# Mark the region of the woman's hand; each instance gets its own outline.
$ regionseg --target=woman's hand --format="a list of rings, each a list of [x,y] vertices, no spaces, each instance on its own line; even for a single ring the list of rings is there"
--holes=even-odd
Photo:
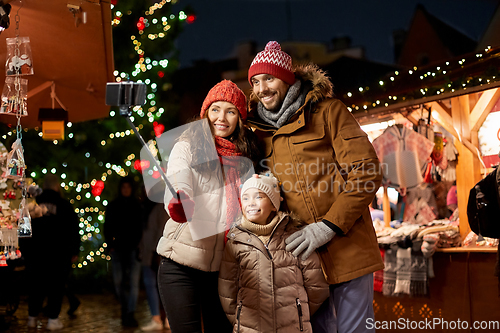
[[[179,190],[177,193],[177,198],[172,198],[168,205],[168,209],[170,217],[176,222],[183,223],[191,220],[194,212],[194,201],[190,199],[188,195],[183,191]]]

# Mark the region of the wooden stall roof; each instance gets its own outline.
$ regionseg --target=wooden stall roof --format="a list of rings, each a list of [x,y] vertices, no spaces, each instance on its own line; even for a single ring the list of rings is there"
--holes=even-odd
[[[370,86],[360,87],[356,90],[344,95],[342,98],[353,114],[362,124],[376,122],[385,115],[398,112],[431,102],[444,100],[463,95],[495,88],[500,86],[500,47],[484,49],[483,52],[474,52],[439,63],[417,68],[417,67],[393,72],[381,78]]]
[[[93,0],[53,0],[47,1],[31,0],[11,1],[10,27],[0,34],[0,59],[6,59],[6,38],[16,37],[16,14],[19,14],[19,37],[30,37],[34,75],[24,76],[28,81],[28,116],[21,118],[21,126],[31,128],[39,126],[38,115],[40,108],[63,108],[67,110],[69,121],[76,122],[106,117],[109,113],[109,106],[105,106],[105,94],[106,82],[114,81],[113,72],[113,57],[111,27],[111,10],[109,1]],[[0,115],[0,122],[15,124],[16,120],[14,116]],[[5,71],[1,70],[0,82],[5,82]]]

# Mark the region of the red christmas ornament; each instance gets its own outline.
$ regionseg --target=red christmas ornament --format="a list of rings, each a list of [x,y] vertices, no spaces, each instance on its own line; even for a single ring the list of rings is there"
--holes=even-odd
[[[142,172],[142,170],[149,168],[150,164],[151,163],[147,160],[136,160],[134,163],[134,169],[140,172]]]
[[[118,2],[118,0],[111,0],[110,3],[114,6],[116,6]]]
[[[154,130],[156,137],[160,137],[163,132],[164,132],[165,128],[166,127],[162,124],[160,124],[155,121],[153,124]]]
[[[104,182],[100,180],[97,180],[93,186],[92,184],[92,189],[91,191],[92,195],[96,197],[101,195],[104,188]]]
[[[137,24],[137,26],[138,30],[140,31],[144,30],[145,27],[144,18],[142,17],[141,16]]]

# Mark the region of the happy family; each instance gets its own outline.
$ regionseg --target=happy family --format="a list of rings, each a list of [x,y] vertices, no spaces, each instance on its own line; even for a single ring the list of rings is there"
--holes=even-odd
[[[334,97],[332,84],[325,72],[313,64],[292,64],[292,59],[274,40],[255,56],[248,71],[248,79],[251,89],[249,100],[232,81],[224,80],[215,85],[207,94],[195,123],[203,125],[189,127],[177,140],[168,159],[167,176],[178,195],[165,191],[165,209],[170,216],[157,247],[161,260],[158,272],[158,288],[172,333],[215,332],[313,332],[318,333],[375,332],[367,327],[367,320],[373,320],[373,272],[384,268],[368,207],[380,185],[382,174],[374,171],[380,162],[367,136],[343,103]],[[307,166],[317,162],[329,168],[311,170]],[[320,185],[333,183],[353,186],[332,186],[325,191]],[[287,165],[300,165],[304,167],[290,169]]]

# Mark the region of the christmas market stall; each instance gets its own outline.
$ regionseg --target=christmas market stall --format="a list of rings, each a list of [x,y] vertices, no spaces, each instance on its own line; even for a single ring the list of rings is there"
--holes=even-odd
[[[106,82],[113,81],[113,56],[111,38],[111,17],[110,4],[99,0],[79,1],[37,1],[3,0],[0,4],[0,31],[2,39],[0,46],[0,57],[5,63],[5,70],[0,72],[0,80],[3,84],[0,111],[0,122],[4,123],[7,130],[1,133],[0,154],[1,171],[0,186],[0,274],[4,283],[21,282],[15,274],[23,268],[18,263],[22,257],[19,239],[32,237],[31,219],[41,215],[41,207],[36,205],[34,198],[41,190],[31,179],[23,145],[27,139],[22,137],[30,129],[40,130],[39,137],[55,142],[64,140],[66,124],[105,117],[109,114],[109,107],[104,103]],[[0,294],[0,316],[13,314],[18,306],[20,288],[6,287]]]
[[[493,272],[497,263],[498,240],[471,232],[467,212],[469,193],[482,178],[495,171],[500,159],[500,48],[487,47],[483,50],[438,64],[397,71],[383,78],[374,87],[359,87],[358,91],[348,92],[343,98],[350,110],[367,133],[375,148],[382,165],[383,183],[371,207],[385,268],[374,276],[375,293],[374,304],[377,320],[394,320],[400,318],[419,320],[434,318],[469,321],[497,319],[500,312],[499,281]]]

